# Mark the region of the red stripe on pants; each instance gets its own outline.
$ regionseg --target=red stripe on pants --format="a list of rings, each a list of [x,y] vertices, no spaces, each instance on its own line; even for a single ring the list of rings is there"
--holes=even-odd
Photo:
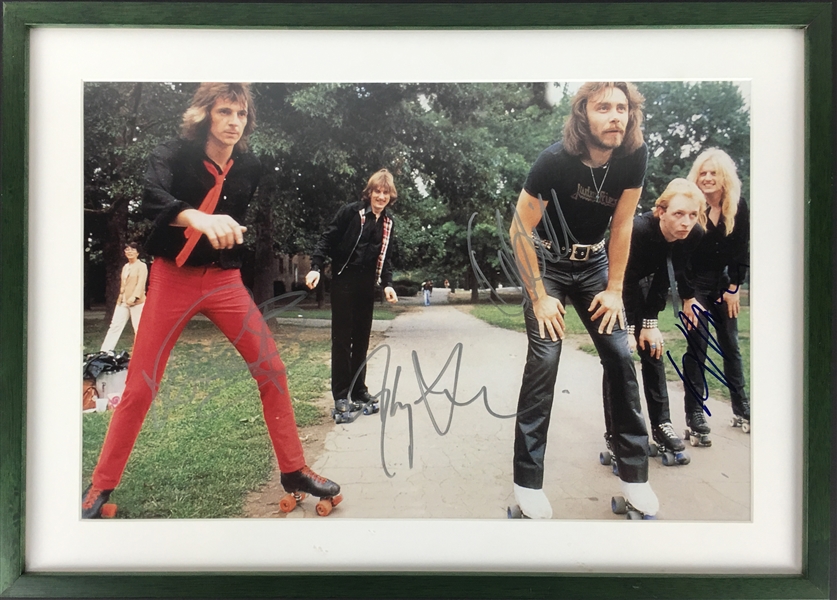
[[[195,314],[202,313],[214,323],[233,344],[246,362],[258,385],[266,424],[281,472],[292,472],[306,466],[288,391],[286,372],[270,331],[242,282],[239,270],[215,267],[177,267],[172,260],[157,258],[150,271],[148,294],[128,371],[125,392],[112,417],[98,463],[93,474],[93,485],[100,489],[112,489],[118,485],[146,415],[159,388],[171,350],[188,322]]]

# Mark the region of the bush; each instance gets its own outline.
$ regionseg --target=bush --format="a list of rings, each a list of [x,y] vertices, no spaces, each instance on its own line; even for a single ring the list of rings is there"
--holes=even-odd
[[[401,279],[393,282],[393,288],[399,297],[415,296],[421,290],[421,283],[406,279]]]

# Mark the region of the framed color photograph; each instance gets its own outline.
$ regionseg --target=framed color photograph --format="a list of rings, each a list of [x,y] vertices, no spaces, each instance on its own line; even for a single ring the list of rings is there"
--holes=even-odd
[[[832,3],[420,4],[149,4],[4,3],[0,340],[3,407],[0,589],[9,596],[263,597],[312,595],[438,597],[655,597],[829,597],[831,432],[830,356],[832,163]]]

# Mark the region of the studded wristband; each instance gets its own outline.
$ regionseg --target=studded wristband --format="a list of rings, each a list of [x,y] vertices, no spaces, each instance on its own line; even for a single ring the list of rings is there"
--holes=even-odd
[[[653,329],[658,328],[658,319],[643,319],[642,322],[642,328],[645,329]]]
[[[635,325],[627,325],[626,327],[626,331],[628,335],[635,335]]]

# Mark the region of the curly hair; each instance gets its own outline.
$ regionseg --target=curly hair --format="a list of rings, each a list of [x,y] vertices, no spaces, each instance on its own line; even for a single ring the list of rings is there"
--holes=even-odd
[[[572,156],[586,156],[588,152],[586,142],[591,134],[586,112],[588,101],[608,88],[615,88],[621,90],[625,95],[629,104],[629,117],[622,145],[614,151],[614,155],[629,155],[639,148],[644,142],[641,127],[643,120],[643,104],[645,100],[634,84],[627,82],[587,82],[581,86],[572,101],[571,112],[565,124],[563,134],[563,146]]]
[[[210,112],[216,101],[220,99],[231,102],[244,104],[248,111],[246,124],[242,136],[234,148],[242,152],[247,150],[249,135],[254,131],[256,124],[256,113],[248,83],[218,83],[206,82],[200,84],[193,97],[190,105],[183,115],[181,130],[181,136],[187,140],[202,141],[206,139],[211,123]]]
[[[676,178],[671,181],[657,200],[656,199],[654,213],[658,218],[661,212],[665,212],[668,208],[671,201],[675,196],[681,195],[690,198],[698,203],[698,223],[704,228],[707,220],[705,196],[695,183],[683,178]]]
[[[723,189],[721,200],[721,212],[725,225],[725,235],[729,235],[733,231],[741,193],[741,182],[737,174],[737,168],[731,157],[721,149],[715,148],[709,148],[698,156],[689,173],[688,179],[697,184],[701,170],[710,160],[714,165],[716,172],[716,180]]]
[[[366,205],[370,203],[371,194],[376,190],[380,188],[386,188],[390,195],[389,206],[393,205],[396,201],[397,197],[397,192],[392,174],[384,167],[372,175],[369,179],[362,193],[362,198]]]

